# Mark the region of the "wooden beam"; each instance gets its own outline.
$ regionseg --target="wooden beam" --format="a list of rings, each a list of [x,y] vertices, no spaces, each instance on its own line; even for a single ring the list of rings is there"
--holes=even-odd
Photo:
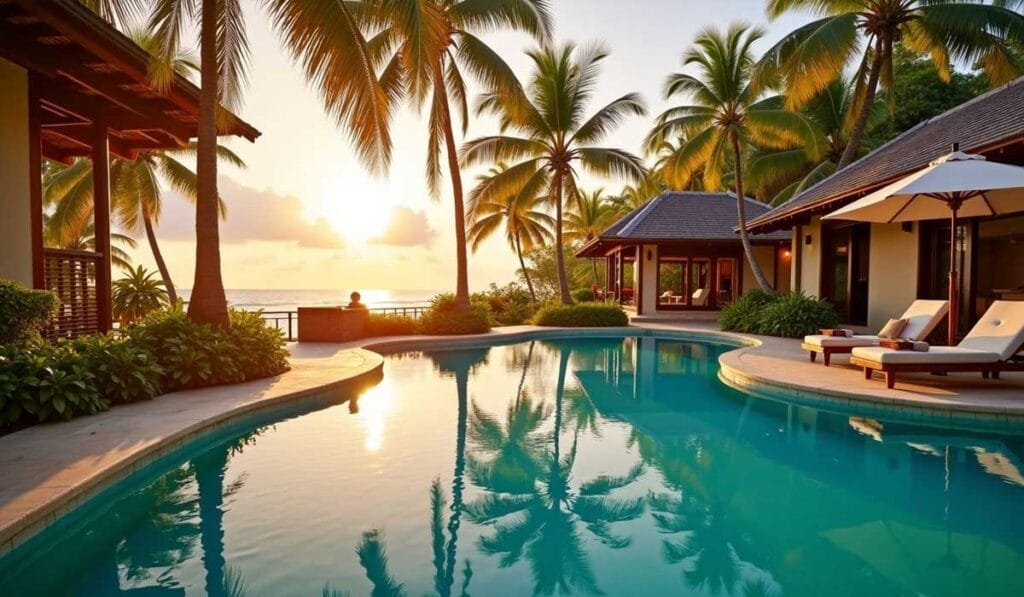
[[[79,143],[84,146],[81,155],[90,155],[88,150],[95,141],[95,130],[96,124],[92,124],[87,127],[66,127],[56,129],[51,127],[46,129],[49,132]],[[138,154],[137,148],[118,139],[109,138],[109,129],[106,142],[109,151],[120,157],[131,160],[135,160]],[[97,122],[106,122],[102,120]]]
[[[105,121],[95,123],[92,147],[92,162],[94,207],[95,250],[102,256],[96,270],[96,294],[99,330],[102,334],[112,330],[112,268],[110,218],[110,153],[108,143],[109,135]]]
[[[31,240],[33,283],[33,287],[37,289],[45,289],[45,273],[43,229],[42,146],[40,135],[41,108],[37,96],[38,82],[36,76],[31,75],[28,82],[29,86],[29,146],[28,150],[29,162],[29,180]]]

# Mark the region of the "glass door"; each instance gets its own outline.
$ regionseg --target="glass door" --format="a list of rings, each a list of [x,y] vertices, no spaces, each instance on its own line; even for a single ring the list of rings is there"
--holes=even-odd
[[[709,306],[711,291],[710,259],[693,259],[690,270],[690,306],[696,308],[704,308]]]
[[[688,259],[684,258],[659,258],[658,265],[658,307],[672,309],[686,306],[687,291],[686,284],[687,280]]]
[[[736,285],[735,279],[736,263],[735,259],[729,258],[719,258],[717,261],[717,306],[722,306],[731,302],[735,299]]]

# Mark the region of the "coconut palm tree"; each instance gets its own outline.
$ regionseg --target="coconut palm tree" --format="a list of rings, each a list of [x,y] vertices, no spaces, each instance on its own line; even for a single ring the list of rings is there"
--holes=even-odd
[[[140,320],[150,313],[165,307],[169,304],[167,291],[164,286],[162,281],[153,277],[154,273],[146,270],[142,265],[129,269],[125,277],[113,282],[112,287],[112,299],[114,316],[119,320],[122,326],[127,326]]]
[[[68,234],[66,227],[59,223],[52,215],[44,214],[44,241],[47,246],[55,248],[82,251],[95,251],[96,245],[94,222],[89,221],[74,234]],[[122,269],[132,268],[131,257],[127,251],[136,247],[136,241],[131,237],[117,233],[111,233],[111,261],[113,266]]]
[[[940,76],[948,81],[955,61],[981,64],[995,85],[1007,83],[1021,73],[1021,65],[1007,48],[1006,42],[1024,40],[1024,16],[1014,10],[1024,6],[1020,0],[995,0],[988,2],[973,0],[850,0],[824,2],[820,0],[768,0],[767,13],[772,20],[790,11],[807,10],[821,17],[789,33],[765,54],[759,65],[761,83],[769,84],[781,75],[789,107],[798,107],[809,101],[856,62],[855,118],[850,133],[850,140],[837,165],[841,170],[851,163],[859,151],[878,88],[891,90],[894,46],[901,45],[916,53],[930,55]]]
[[[591,192],[580,191],[565,215],[563,237],[566,242],[576,242],[585,243],[594,239],[610,225],[615,214],[615,208],[605,196],[603,187]],[[593,279],[594,285],[599,284],[599,277],[595,258],[591,260]]]
[[[452,112],[454,106],[460,118],[462,134],[466,134],[469,118],[465,73],[471,75],[489,88],[509,90],[519,85],[514,74],[503,58],[481,39],[480,34],[500,29],[518,30],[528,33],[543,43],[550,38],[552,23],[547,0],[495,0],[484,2],[473,0],[376,0],[365,16],[365,24],[382,29],[371,41],[372,46],[395,49],[385,68],[387,86],[394,91],[401,87],[407,97],[417,106],[429,105],[426,178],[431,194],[438,196],[442,179],[441,152],[446,154],[450,183],[452,187],[456,244],[456,301],[461,309],[469,310],[469,302],[466,225],[462,180],[458,161]]]
[[[849,141],[855,113],[853,82],[845,78],[838,78],[802,107],[800,111],[813,125],[813,129],[819,136],[819,146],[824,148],[822,153],[816,160],[801,147],[794,146],[783,149],[755,149],[750,156],[747,172],[750,187],[767,196],[771,205],[779,205],[834,173]],[[869,128],[881,123],[887,118],[884,104],[877,100],[868,122]],[[861,147],[855,155],[859,156],[867,153],[875,145],[871,140],[862,137]]]
[[[532,301],[537,302],[536,294],[523,257],[523,253],[551,241],[553,237],[551,230],[554,224],[553,218],[537,208],[545,198],[532,193],[510,193],[501,197],[494,196],[486,201],[478,200],[477,189],[486,185],[489,178],[499,174],[504,170],[503,165],[490,169],[489,174],[478,176],[478,186],[471,192],[469,202],[469,216],[470,226],[467,232],[471,248],[475,252],[481,243],[494,234],[503,225],[506,238],[509,245],[516,253]]]
[[[743,24],[734,24],[724,31],[709,27],[698,34],[693,46],[683,55],[683,66],[696,68],[699,74],[675,73],[666,78],[665,94],[668,99],[682,93],[690,97],[691,103],[672,107],[661,114],[645,142],[649,150],[659,147],[665,140],[681,136],[687,140],[666,160],[664,168],[672,180],[688,179],[702,169],[704,186],[710,190],[722,188],[724,176],[732,172],[741,241],[753,275],[761,289],[770,290],[772,286],[754,257],[747,227],[745,210],[746,198],[743,179],[744,155],[754,143],[763,147],[784,148],[801,143],[813,157],[819,154],[818,137],[810,124],[798,113],[784,109],[780,97],[763,97],[751,79],[754,62],[752,47],[764,34],[764,30]]]
[[[147,30],[152,31],[159,48],[151,73],[154,83],[162,87],[171,83],[173,72],[159,65],[166,65],[179,48],[182,37],[193,27],[198,28],[200,44],[200,97],[197,154],[196,215],[196,257],[195,276],[189,306],[189,317],[196,322],[227,326],[229,321],[221,271],[219,239],[219,198],[217,190],[217,134],[229,114],[221,108],[237,106],[245,86],[249,52],[242,0],[153,0]],[[376,72],[378,61],[374,60],[353,14],[362,4],[320,0],[262,0],[259,4],[264,9],[291,57],[299,64],[321,98],[325,108],[348,133],[360,158],[373,170],[383,170],[390,162],[391,140],[389,129],[390,103]]]
[[[496,114],[500,120],[501,134],[472,139],[463,146],[461,156],[463,165],[490,164],[516,160],[515,164],[492,178],[478,191],[483,201],[494,195],[500,196],[518,188],[545,189],[555,213],[555,245],[560,297],[563,304],[572,304],[564,260],[563,209],[566,201],[577,196],[577,176],[580,168],[593,174],[622,176],[634,181],[642,180],[647,171],[640,158],[622,149],[594,146],[630,115],[643,115],[647,109],[637,93],[626,93],[588,116],[585,110],[593,95],[601,63],[608,55],[607,49],[600,44],[578,50],[574,44],[569,43],[556,47],[546,47],[528,52],[535,68],[527,88],[504,89],[493,87],[478,99],[477,112]]]

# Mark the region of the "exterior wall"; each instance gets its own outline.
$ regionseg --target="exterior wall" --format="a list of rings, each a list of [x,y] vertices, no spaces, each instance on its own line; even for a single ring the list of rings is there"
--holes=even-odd
[[[822,245],[821,222],[819,217],[814,217],[809,224],[801,227],[801,238],[797,239],[798,250],[800,255],[799,259],[800,267],[799,271],[800,281],[800,287],[794,289],[801,290],[806,294],[812,296],[819,296],[821,291],[820,286],[821,258]],[[811,245],[806,244],[804,238],[811,235]]]
[[[634,269],[639,272],[642,266],[643,273],[642,304],[640,306],[643,314],[654,313],[657,309],[657,304],[658,294],[657,290],[658,276],[658,249],[657,245],[642,245],[640,258],[642,265]],[[647,259],[648,252],[650,252],[651,259]]]
[[[775,267],[775,255],[776,247],[773,245],[755,245],[753,248],[755,258],[770,283],[773,280]],[[744,254],[741,258],[743,277],[743,292],[759,288],[758,284],[748,263]]]
[[[899,224],[872,224],[869,261],[868,306],[868,326],[873,329],[879,329],[891,318],[898,317],[917,297],[917,287],[919,260],[919,226],[915,224],[912,232],[904,232]]]
[[[12,279],[31,286],[33,282],[32,261],[30,195],[28,78],[25,70],[0,58],[0,215],[0,278]]]

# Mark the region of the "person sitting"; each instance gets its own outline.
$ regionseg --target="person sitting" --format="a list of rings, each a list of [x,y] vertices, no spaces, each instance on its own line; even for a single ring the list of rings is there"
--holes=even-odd
[[[352,292],[350,296],[350,303],[345,307],[348,309],[364,309],[368,308],[361,302],[361,296],[359,292]]]

